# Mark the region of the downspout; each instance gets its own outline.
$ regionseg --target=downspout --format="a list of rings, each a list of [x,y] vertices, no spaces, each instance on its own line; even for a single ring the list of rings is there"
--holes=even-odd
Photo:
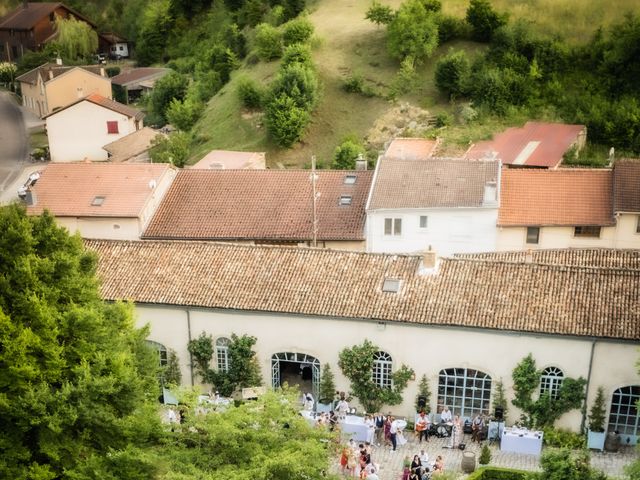
[[[590,387],[592,369],[596,340],[595,337],[592,341],[591,348],[590,359],[586,387],[583,409],[582,410],[582,418],[580,431],[583,432],[585,431],[586,420],[587,414],[587,403]]]
[[[188,339],[189,344],[192,340],[191,329],[190,314],[190,310],[186,308],[187,321]],[[190,371],[190,375],[191,385],[193,388],[194,384],[194,377],[193,364],[193,360],[191,352],[189,352],[190,361],[189,365]]]

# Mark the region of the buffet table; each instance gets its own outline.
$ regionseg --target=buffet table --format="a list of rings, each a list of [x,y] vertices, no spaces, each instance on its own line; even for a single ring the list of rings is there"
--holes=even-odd
[[[362,417],[351,415],[347,415],[345,419],[344,423],[341,424],[342,432],[349,435],[356,441],[361,442],[365,442],[367,439],[368,426],[364,422],[364,418]]]
[[[503,429],[501,440],[501,451],[535,455],[540,455],[542,447],[543,436],[543,432],[539,431],[530,431],[526,429],[512,427]]]

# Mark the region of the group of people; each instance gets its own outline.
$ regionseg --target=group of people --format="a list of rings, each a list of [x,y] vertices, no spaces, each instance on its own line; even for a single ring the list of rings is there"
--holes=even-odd
[[[360,443],[358,446],[352,438],[342,449],[341,453],[340,462],[341,470],[344,475],[349,475],[364,480],[379,480],[378,472],[380,467],[371,460],[371,451],[372,445],[368,443]]]
[[[419,454],[414,455],[413,459],[409,467],[405,467],[403,474],[403,480],[426,480],[430,479],[432,475],[437,475],[444,472],[444,458],[440,455],[437,456],[434,462],[430,462],[427,453],[422,449]]]

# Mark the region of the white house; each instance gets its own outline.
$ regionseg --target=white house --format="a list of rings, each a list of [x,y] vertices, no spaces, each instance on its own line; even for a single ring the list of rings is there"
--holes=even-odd
[[[537,392],[554,395],[566,377],[586,379],[587,406],[591,406],[598,387],[603,386],[607,399],[607,429],[620,431],[623,440],[635,443],[640,433],[640,420],[634,407],[640,398],[640,378],[636,369],[640,339],[640,311],[637,307],[640,290],[640,252],[617,250],[569,250],[489,254],[437,260],[431,251],[419,256],[374,254],[333,250],[196,242],[153,241],[133,242],[87,240],[86,245],[98,254],[103,297],[108,300],[129,299],[135,302],[139,326],[150,324],[150,338],[161,350],[173,349],[177,354],[185,384],[198,385],[201,381],[193,372],[187,347],[190,341],[203,333],[213,336],[215,350],[212,361],[213,368],[226,369],[229,361],[226,346],[232,333],[255,335],[257,358],[266,386],[278,387],[288,373],[311,369],[310,389],[316,394],[322,366],[330,364],[339,390],[349,391],[349,382],[337,366],[340,351],[369,339],[380,348],[372,364],[372,377],[382,388],[391,386],[391,374],[403,364],[413,368],[417,379],[426,374],[433,395],[428,406],[434,414],[447,404],[455,413],[469,418],[475,411],[492,412],[496,381],[502,380],[509,400],[513,399],[512,370],[530,352],[542,374]],[[400,404],[384,408],[399,415],[413,416],[418,381],[410,381]],[[578,431],[586,419],[578,408],[563,415],[556,425]],[[519,418],[520,412],[510,404],[507,420],[509,426]]]
[[[108,159],[108,153],[102,147],[142,128],[144,115],[141,111],[104,97],[98,94],[91,94],[72,103],[46,116],[46,128],[51,156],[51,160],[55,162],[67,162],[87,160],[98,161]]]
[[[499,201],[500,167],[499,161],[469,161],[457,159],[430,158],[424,159],[402,159],[385,155],[379,158],[367,204],[367,252],[407,253],[423,251],[430,246],[443,256],[457,253],[494,251],[496,242],[496,225]]]

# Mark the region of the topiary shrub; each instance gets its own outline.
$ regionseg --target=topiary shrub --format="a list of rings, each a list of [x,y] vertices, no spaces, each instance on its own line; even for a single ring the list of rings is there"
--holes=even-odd
[[[535,473],[513,469],[494,467],[481,467],[467,477],[467,480],[522,480],[535,479],[537,474]]]
[[[490,463],[491,459],[491,452],[487,444],[485,443],[481,449],[481,453],[479,457],[479,464],[484,465],[486,465]]]

